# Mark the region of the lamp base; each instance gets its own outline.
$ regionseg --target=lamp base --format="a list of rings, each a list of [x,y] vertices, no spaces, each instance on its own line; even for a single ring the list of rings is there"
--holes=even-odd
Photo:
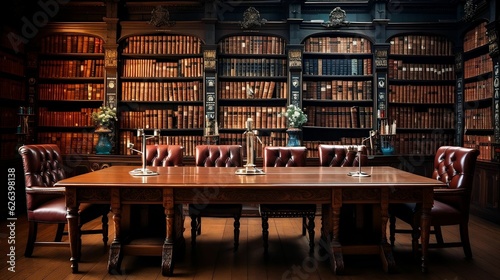
[[[244,165],[245,168],[239,169],[236,170],[235,174],[240,175],[263,175],[266,173],[260,169],[256,168],[257,167],[253,164],[247,164],[249,165]]]
[[[349,171],[348,176],[357,177],[370,177],[371,175],[365,172],[361,171],[353,171],[355,172],[350,172]]]
[[[150,170],[146,168],[139,168],[129,171],[129,174],[133,176],[154,176],[159,175],[159,173],[155,171]]]

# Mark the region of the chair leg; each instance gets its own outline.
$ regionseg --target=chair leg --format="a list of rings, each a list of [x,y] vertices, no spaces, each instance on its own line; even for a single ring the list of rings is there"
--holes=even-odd
[[[61,242],[63,234],[64,234],[64,230],[66,225],[65,223],[61,223],[57,225],[56,235],[54,241],[55,242]]]
[[[26,248],[25,251],[25,257],[31,257],[33,252],[34,246],[35,240],[36,242],[37,230],[37,225],[39,225],[35,222],[31,221],[29,223],[29,231]]]
[[[390,244],[393,248],[395,242],[395,238],[396,224],[396,219],[395,215],[389,214],[389,224],[390,240]]]
[[[445,243],[444,242],[442,234],[441,227],[436,225],[435,227],[434,225],[434,232],[436,239],[437,244],[441,245]]]
[[[268,230],[269,226],[268,222],[268,218],[267,214],[263,214],[262,217],[262,230],[263,238],[264,252],[267,253],[268,251],[268,238],[269,234]]]
[[[201,235],[201,224],[202,226],[201,221],[201,216],[198,216],[197,219],[197,235]]]
[[[315,243],[314,245],[315,231],[315,214],[310,214],[312,215],[308,215],[308,226],[307,226],[309,234],[309,243],[310,249],[309,253],[312,254],[314,253],[314,249]]]
[[[238,249],[239,245],[240,225],[240,217],[239,215],[235,215],[234,220],[234,251],[236,251]]]
[[[305,236],[306,234],[307,229],[308,225],[307,224],[307,220],[306,216],[303,216],[302,219],[302,235]]]
[[[192,248],[194,248],[196,244],[196,239],[198,228],[198,224],[197,220],[198,220],[196,215],[191,215],[191,240]]]
[[[472,254],[470,242],[469,237],[468,229],[468,225],[467,223],[463,223],[459,225],[460,229],[460,235],[462,244],[466,259],[472,259]]]

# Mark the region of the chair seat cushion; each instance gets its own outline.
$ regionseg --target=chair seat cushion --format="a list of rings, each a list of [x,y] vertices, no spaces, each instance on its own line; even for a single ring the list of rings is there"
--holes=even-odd
[[[305,215],[312,214],[316,213],[316,204],[261,204],[259,207],[259,211],[261,215],[266,215],[272,217],[301,217]]]
[[[431,225],[453,225],[459,223],[462,219],[461,213],[457,209],[435,199],[433,206],[431,210]],[[391,205],[391,210],[398,218],[412,225],[413,221],[413,215],[420,209],[416,203],[402,203],[400,204],[395,204]]]
[[[28,211],[28,220],[39,222],[52,223],[64,223],[67,221],[66,216],[67,212],[66,208],[65,197],[61,196],[56,198],[49,200],[42,204],[33,211]]]
[[[242,204],[189,204],[189,215],[201,216],[210,217],[233,217],[236,215],[241,216],[242,210]]]

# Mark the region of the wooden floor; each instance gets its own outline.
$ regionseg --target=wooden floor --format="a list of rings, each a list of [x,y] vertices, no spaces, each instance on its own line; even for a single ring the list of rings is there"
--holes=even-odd
[[[333,275],[325,256],[317,252],[313,256],[309,256],[307,238],[300,236],[300,219],[270,219],[270,244],[268,258],[264,258],[261,236],[260,218],[241,218],[240,249],[233,253],[233,219],[223,219],[203,218],[203,233],[199,236],[196,249],[192,253],[190,242],[187,242],[186,255],[175,263],[174,277],[162,277],[160,271],[160,257],[145,257],[125,256],[122,265],[123,274],[119,275],[111,275],[106,272],[107,253],[104,249],[99,235],[83,236],[82,260],[79,274],[71,274],[68,248],[36,247],[32,258],[24,258],[24,251],[27,232],[26,217],[19,217],[16,223],[15,233],[16,249],[15,272],[10,272],[6,260],[9,248],[6,221],[1,221],[0,250],[0,279],[170,279],[236,279],[240,280],[249,279],[263,280],[268,279],[413,279],[500,279],[500,226],[471,216],[470,227],[471,242],[474,256],[474,260],[464,260],[462,248],[430,249],[429,256],[429,271],[426,275],[420,272],[419,261],[412,258],[409,236],[401,234],[397,235],[397,243],[394,249],[394,255],[398,268],[396,273],[388,274],[383,271],[378,256],[373,255],[357,256],[345,256],[346,274],[339,276]],[[39,237],[50,241],[54,227],[45,225],[39,231]],[[458,232],[453,228],[444,228],[444,237],[458,239]],[[190,241],[189,218],[185,222],[185,239]],[[90,226],[97,226],[99,221],[93,221]],[[115,233],[110,231],[110,241]],[[317,225],[321,225],[318,217]]]

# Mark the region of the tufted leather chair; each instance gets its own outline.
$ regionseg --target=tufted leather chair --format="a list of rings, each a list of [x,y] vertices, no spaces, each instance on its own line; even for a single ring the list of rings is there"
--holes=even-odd
[[[263,239],[265,252],[268,252],[268,230],[269,226],[268,221],[269,217],[279,218],[284,217],[302,217],[302,235],[306,235],[306,229],[309,233],[310,254],[314,252],[314,234],[316,206],[315,204],[261,204],[259,207],[260,214],[262,219]],[[264,149],[264,156],[263,161],[265,167],[300,167],[306,165],[307,151],[307,147],[280,147],[266,146]]]
[[[436,235],[436,243],[428,246],[441,248],[448,247],[463,247],[466,259],[472,258],[472,253],[470,245],[468,229],[469,214],[470,204],[476,161],[479,154],[478,150],[469,148],[450,146],[442,146],[436,151],[434,162],[434,170],[431,177],[446,184],[446,188],[434,189],[434,204],[431,210],[430,217],[430,225],[435,229],[430,232]],[[419,227],[421,214],[419,204],[409,204],[395,204],[390,206],[390,235],[391,245],[394,245],[395,237],[395,233],[412,233],[412,245],[415,253],[418,248],[418,239],[420,235],[420,231]],[[461,242],[444,242],[441,231],[441,226],[449,226],[451,225],[459,225],[460,235]],[[401,230],[395,228],[396,217],[412,226],[412,230]]]
[[[234,250],[237,250],[239,245],[239,235],[240,219],[242,211],[242,204],[189,204],[189,214],[191,218],[191,232],[193,249],[196,243],[196,236],[201,234],[201,217],[234,217]],[[243,167],[242,150],[242,145],[197,145],[195,153],[195,165],[202,167]]]
[[[35,245],[59,245],[64,244],[69,245],[69,242],[61,242],[65,226],[67,222],[66,216],[67,210],[65,200],[65,188],[53,187],[55,183],[67,177],[62,160],[61,153],[57,145],[51,144],[39,144],[37,145],[24,145],[19,148],[19,154],[21,155],[24,169],[25,186],[27,210],[27,217],[29,224],[29,229],[27,245],[25,251],[25,257],[31,257]],[[85,230],[81,231],[82,234],[91,233],[101,233],[103,236],[103,240],[105,247],[107,245],[108,235],[108,219],[107,215],[110,209],[110,205],[98,205],[81,203],[79,209],[79,219],[80,227],[86,223],[99,217],[102,218],[102,230]],[[37,241],[37,228],[39,223],[43,223],[58,224],[57,230],[54,242],[41,242]]]
[[[151,166],[183,166],[183,153],[184,147],[180,145],[146,145],[146,165]]]
[[[361,145],[357,146],[361,151],[361,160],[359,157],[357,153],[351,153],[347,151],[347,145],[332,145],[320,144],[318,146],[319,158],[320,166],[339,167],[349,166],[353,167],[359,166],[360,160],[363,167],[367,164],[367,149],[365,145]]]

